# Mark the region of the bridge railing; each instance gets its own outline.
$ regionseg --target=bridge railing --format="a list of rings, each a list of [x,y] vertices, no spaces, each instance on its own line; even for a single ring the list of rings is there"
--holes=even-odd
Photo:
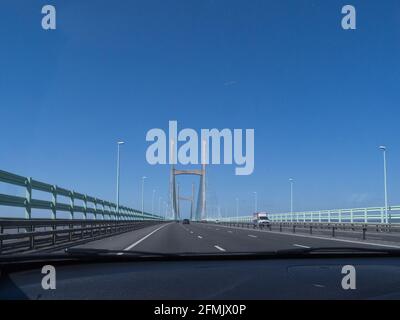
[[[355,208],[349,209],[319,210],[321,211],[294,212],[292,213],[269,213],[268,216],[271,222],[302,222],[325,223],[353,223],[376,224],[400,224],[400,206],[389,206],[386,214],[384,207]],[[221,218],[220,221],[231,222],[252,222],[253,218],[252,216],[242,216],[238,217],[233,217]]]
[[[141,220],[163,220],[163,218],[147,212],[142,213],[138,210],[124,206],[119,206],[119,210],[117,210],[117,205],[111,202],[99,199],[95,197],[80,193],[47,183],[38,181],[34,179],[17,175],[12,173],[0,170],[0,181],[6,184],[25,188],[25,197],[0,193],[0,206],[23,208],[25,212],[25,219],[33,219],[32,209],[39,209],[50,213],[51,219],[59,219],[58,214],[62,212],[67,214],[70,219],[97,220],[124,220],[128,221]],[[38,191],[50,195],[51,201],[34,198],[33,191]],[[60,197],[66,198],[68,203],[60,201]],[[0,218],[2,217],[0,212]]]

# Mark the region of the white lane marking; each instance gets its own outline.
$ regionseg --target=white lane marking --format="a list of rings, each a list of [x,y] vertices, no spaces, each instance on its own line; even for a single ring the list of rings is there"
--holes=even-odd
[[[294,244],[292,245],[298,247],[303,248],[310,248],[312,247],[297,244]]]
[[[257,236],[253,235],[248,235],[248,236],[253,238],[257,238]]]
[[[226,231],[229,233],[232,233],[232,231],[230,230]]]
[[[217,231],[219,231],[218,227],[216,230]]]
[[[269,231],[253,230],[256,232],[261,232],[284,235],[292,236],[297,237],[301,237],[315,239],[326,240],[339,242],[352,243],[364,245],[368,245],[382,247],[386,247],[400,249],[400,246],[384,244],[380,244],[368,242],[357,241],[342,239],[336,239],[324,237],[305,235],[288,233],[284,232],[274,231]],[[236,229],[239,229],[246,230],[246,228],[236,227]],[[230,227],[223,226],[222,227],[228,228]]]
[[[193,234],[193,231],[190,231],[191,234]]]
[[[140,243],[156,232],[168,225],[170,225],[167,223],[156,229],[151,232],[142,238],[131,245],[124,249],[124,251],[128,251],[139,244]],[[120,253],[121,256],[124,253]]]
[[[214,247],[219,250],[224,252],[227,251],[223,248],[217,245],[214,246]]]
[[[198,236],[199,239],[202,239],[202,236]]]

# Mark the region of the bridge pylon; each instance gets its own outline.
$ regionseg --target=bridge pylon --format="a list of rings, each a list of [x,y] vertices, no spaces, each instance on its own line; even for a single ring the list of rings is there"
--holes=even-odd
[[[191,201],[191,220],[198,221],[202,220],[206,218],[206,168],[205,164],[201,164],[201,169],[197,169],[187,170],[176,169],[174,164],[171,166],[170,187],[171,203],[172,213],[175,220],[180,219],[180,208],[179,204],[180,200],[186,200]],[[192,186],[192,193],[191,197],[186,197],[180,196],[180,190],[179,186],[176,181],[176,177],[181,175],[193,175],[200,176],[199,190],[198,195],[197,203],[195,211],[193,215],[195,193],[194,190],[194,183]]]

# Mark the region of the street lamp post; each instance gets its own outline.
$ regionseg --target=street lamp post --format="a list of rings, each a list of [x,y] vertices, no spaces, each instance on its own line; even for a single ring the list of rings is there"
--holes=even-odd
[[[236,198],[236,219],[238,223],[239,209],[239,200],[240,199]]]
[[[158,213],[160,217],[161,215],[161,203],[162,197],[159,197],[158,204]]]
[[[293,220],[293,187],[294,179],[292,178],[289,179],[290,183],[290,205],[291,217],[292,222]]]
[[[391,223],[391,217],[388,218],[388,205],[387,186],[387,169],[386,154],[386,150],[387,150],[386,146],[379,146],[379,149],[383,151],[384,172],[384,193],[385,209],[385,213],[386,223]]]
[[[254,211],[256,214],[258,209],[257,200],[258,200],[257,197],[257,192],[253,192],[254,196],[254,202],[255,200],[254,207]]]
[[[152,197],[152,201],[151,210],[151,214],[154,214],[154,199],[156,190],[154,189],[153,188]]]
[[[141,200],[141,206],[142,220],[144,217],[144,182],[147,177],[145,176],[143,176],[142,179],[142,187],[141,194],[142,192],[141,197],[142,195]]]
[[[117,177],[116,196],[116,203],[117,207],[116,209],[116,213],[117,219],[119,216],[119,198],[120,180],[120,146],[125,143],[122,141],[118,141],[117,144]]]

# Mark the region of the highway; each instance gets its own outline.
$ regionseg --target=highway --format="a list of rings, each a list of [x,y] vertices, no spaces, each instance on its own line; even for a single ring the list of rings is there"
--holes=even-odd
[[[75,248],[107,249],[112,250],[125,250],[166,253],[208,253],[251,252],[270,251],[300,248],[327,247],[350,247],[377,248],[387,247],[388,248],[400,248],[400,243],[385,244],[371,240],[364,241],[357,239],[345,239],[324,237],[317,235],[295,234],[274,232],[225,226],[214,224],[193,223],[187,224],[172,222],[152,226],[75,246]]]

